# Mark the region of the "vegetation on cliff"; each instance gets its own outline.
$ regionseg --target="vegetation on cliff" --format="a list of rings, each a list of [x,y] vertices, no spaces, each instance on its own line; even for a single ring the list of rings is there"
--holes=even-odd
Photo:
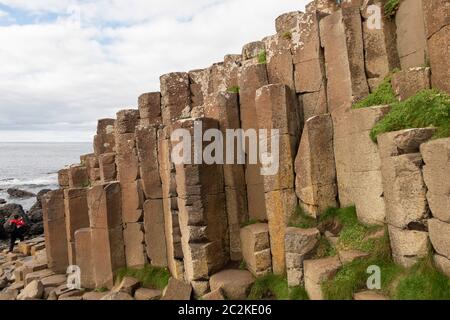
[[[384,6],[384,12],[386,16],[391,17],[395,16],[396,13],[400,5],[401,0],[387,0]]]
[[[257,279],[256,280],[251,289],[250,293],[248,297],[249,300],[260,300],[266,298],[274,299],[279,300],[308,300],[308,295],[303,287],[299,287],[289,288],[286,278],[281,276],[272,274],[269,274],[264,276]]]
[[[426,89],[402,102],[396,102],[391,104],[391,111],[380,121],[374,127],[371,132],[371,138],[375,143],[377,139],[377,136],[383,133],[412,128],[437,127],[437,131],[433,138],[442,138],[450,136],[450,96],[446,94],[433,89]]]
[[[387,76],[383,81],[377,88],[377,89],[362,100],[354,105],[353,104],[353,109],[357,109],[362,108],[374,106],[385,105],[389,105],[393,103],[397,102],[395,94],[391,84],[391,76]]]
[[[144,287],[149,288],[158,289],[162,290],[167,286],[170,278],[170,272],[165,268],[160,268],[149,265],[146,265],[142,268],[123,268],[118,271],[116,275],[116,279],[120,282],[124,277],[128,276],[136,278]]]

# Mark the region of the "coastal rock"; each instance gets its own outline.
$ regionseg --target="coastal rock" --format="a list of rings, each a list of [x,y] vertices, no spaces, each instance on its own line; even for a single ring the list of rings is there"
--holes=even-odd
[[[35,194],[27,191],[14,188],[10,188],[8,189],[7,190],[8,195],[13,198],[24,199],[33,197],[37,196]]]
[[[6,200],[1,198],[0,200],[0,204],[2,205],[7,203],[7,201]]]

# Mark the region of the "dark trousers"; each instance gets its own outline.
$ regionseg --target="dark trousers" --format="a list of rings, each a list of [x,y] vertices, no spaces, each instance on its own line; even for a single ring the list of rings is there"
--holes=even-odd
[[[18,238],[19,239],[22,241],[24,240],[24,233],[22,228],[17,229],[16,227],[11,233],[10,240],[10,245],[9,252],[12,252],[14,248],[15,242]]]

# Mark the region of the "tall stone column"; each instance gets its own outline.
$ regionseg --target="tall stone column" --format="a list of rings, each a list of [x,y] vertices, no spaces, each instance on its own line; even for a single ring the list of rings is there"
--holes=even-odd
[[[210,275],[224,267],[229,258],[229,249],[227,229],[227,219],[222,166],[218,164],[193,164],[181,163],[175,165],[176,171],[176,182],[178,198],[179,216],[186,280],[191,281],[207,280]],[[195,123],[200,124],[202,136],[207,129],[218,129],[217,121],[205,118],[195,120],[191,119],[181,120],[174,124],[173,130],[184,129],[194,137]],[[192,147],[193,152],[196,142],[194,138],[189,141],[183,141]],[[177,147],[179,143],[172,140],[172,148]],[[201,142],[202,151],[207,146]],[[183,149],[183,153],[189,151]]]
[[[122,199],[120,183],[115,182],[113,183],[95,186],[88,190],[87,196],[88,200],[89,215],[91,234],[92,262],[95,279],[95,284],[97,288],[107,287],[112,289],[115,274],[118,269],[126,266],[126,262],[123,230],[122,223]]]
[[[117,174],[121,189],[122,201],[122,217],[125,248],[125,253],[127,260],[127,266],[132,267],[138,267],[143,266],[147,262],[144,243],[143,210],[144,196],[140,177],[138,153],[136,146],[136,128],[139,124],[140,118],[138,110],[123,110],[117,113],[117,117],[115,129],[116,145],[116,158]]]
[[[65,216],[64,197],[64,191],[60,189],[61,190],[52,191],[46,194],[43,198],[42,207],[43,205],[43,216],[46,248],[48,267],[56,273],[65,273],[69,263],[69,262]]]
[[[258,122],[258,128],[267,130],[267,150],[272,156],[275,156],[273,166],[278,161],[278,170],[263,175],[262,171],[257,173],[263,178],[264,194],[264,201],[267,211],[272,257],[272,262],[273,272],[277,274],[282,274],[286,271],[284,246],[285,230],[289,220],[297,206],[297,198],[295,194],[294,162],[298,143],[298,123],[295,116],[296,113],[295,104],[287,86],[279,84],[265,86],[256,91],[256,96],[255,103],[258,110],[257,118]],[[271,142],[278,142],[278,151],[275,147]],[[272,136],[278,136],[279,141],[273,141]],[[279,129],[278,134],[274,133],[272,129]],[[260,135],[260,142],[263,142],[264,137]]]

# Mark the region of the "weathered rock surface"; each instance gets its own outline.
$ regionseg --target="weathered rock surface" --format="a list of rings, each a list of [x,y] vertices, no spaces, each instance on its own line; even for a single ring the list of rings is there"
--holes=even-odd
[[[224,294],[228,299],[235,300],[245,300],[249,293],[251,286],[255,280],[251,273],[247,271],[243,270],[225,270],[211,276],[210,283],[210,287],[212,292],[219,289],[222,289]]]
[[[341,263],[337,257],[328,258],[313,260],[308,260],[304,261],[304,266],[305,288],[311,300],[324,300],[321,285],[324,281],[331,279],[337,272],[341,266]]]

